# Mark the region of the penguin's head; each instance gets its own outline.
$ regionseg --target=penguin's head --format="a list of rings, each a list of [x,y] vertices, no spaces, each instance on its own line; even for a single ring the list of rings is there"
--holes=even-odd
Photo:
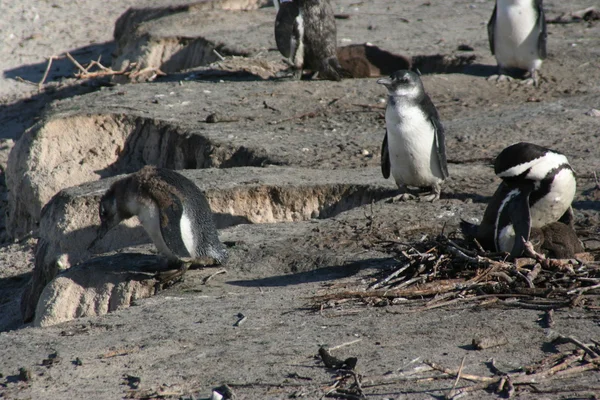
[[[419,76],[414,72],[407,70],[398,70],[386,78],[381,78],[376,82],[385,86],[388,90],[390,95],[395,96],[404,96],[413,99],[419,98],[424,93],[423,85]]]

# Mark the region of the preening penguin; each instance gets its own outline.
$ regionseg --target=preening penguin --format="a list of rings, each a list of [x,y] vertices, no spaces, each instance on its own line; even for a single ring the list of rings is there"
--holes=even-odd
[[[549,224],[559,221],[569,225],[573,225],[573,214],[571,206],[576,190],[576,182],[574,173],[566,157],[562,154],[534,144],[522,142],[506,147],[497,157],[494,164],[495,173],[503,180],[494,194],[484,214],[481,224],[477,226],[464,221],[460,224],[464,234],[476,238],[484,247],[498,251],[508,251],[514,257],[520,256],[524,249],[523,241],[529,240],[531,228],[542,228]]]
[[[137,216],[147,233],[158,249],[171,262],[188,262],[201,264],[224,263],[228,257],[224,246],[219,240],[210,207],[204,195],[193,182],[176,172],[171,170],[146,166],[137,172],[115,182],[101,198],[99,209],[101,224],[96,238],[90,248],[111,229],[123,220]]]
[[[400,188],[406,185],[422,188],[431,188],[431,192],[425,199],[432,201],[439,199],[441,191],[441,184],[448,176],[445,148],[444,128],[440,121],[437,110],[425,91],[421,80],[416,73],[406,70],[395,71],[389,78],[378,79],[377,83],[384,85],[388,90],[389,94],[385,117],[386,123],[386,133],[383,141],[381,153],[381,165],[383,177],[387,179],[391,174]],[[411,196],[406,194],[400,195],[401,200]]]
[[[491,52],[496,58],[499,70],[498,80],[506,79],[505,73],[510,69],[524,70],[529,72],[530,78],[529,82],[533,82],[537,87],[538,81],[538,72],[546,55],[546,45],[547,35],[545,18],[543,9],[542,0],[497,0],[490,20],[488,24],[488,35]]]
[[[309,69],[318,72],[321,78],[332,80],[340,80],[344,74],[337,58],[337,49],[336,28],[333,10],[329,0],[274,0],[278,9],[275,24],[275,37],[277,46],[282,55],[287,58],[294,69],[294,74],[297,79],[301,79],[302,69]]]

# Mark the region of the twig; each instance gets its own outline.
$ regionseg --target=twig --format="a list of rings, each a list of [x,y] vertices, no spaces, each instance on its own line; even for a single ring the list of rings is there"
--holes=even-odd
[[[557,332],[554,332],[550,335],[554,335],[555,337],[554,341],[560,340],[574,344],[585,351],[592,358],[600,357],[600,353],[597,353],[594,351],[588,346],[576,338],[572,336],[563,335]]]
[[[226,274],[227,272],[226,268],[221,270],[217,271],[214,273],[206,277],[202,280],[202,284],[205,285],[215,276],[221,274]]]
[[[216,49],[213,49],[213,53],[222,61],[225,61],[225,57],[224,57],[220,54],[218,53]]]
[[[328,349],[330,351],[336,350],[340,348],[354,344],[362,341],[362,339],[360,338],[358,339],[335,346]]]
[[[456,387],[460,379],[464,365],[465,360],[467,356],[463,356],[458,372],[456,376],[456,379],[450,392],[446,395],[446,399],[451,399],[455,398],[456,394]]]
[[[53,61],[56,57],[57,56],[51,56],[48,58],[48,62],[44,73],[39,83],[38,84],[38,90],[41,91],[43,87],[43,85],[48,75]]]

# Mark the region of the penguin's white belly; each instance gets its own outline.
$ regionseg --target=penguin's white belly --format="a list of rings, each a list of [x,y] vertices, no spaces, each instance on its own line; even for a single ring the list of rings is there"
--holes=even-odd
[[[160,224],[160,216],[158,208],[154,203],[150,202],[144,206],[139,208],[138,218],[159,252],[169,257],[177,257],[164,241],[161,231]]]
[[[540,228],[550,223],[558,221],[561,216],[566,212],[571,205],[576,191],[576,181],[573,172],[569,169],[562,169],[555,177],[552,183],[551,188],[549,193],[534,204],[530,209],[531,221],[531,226],[535,228]]]
[[[435,132],[431,123],[424,113],[415,105],[389,105],[386,111],[386,119],[388,150],[390,159],[391,173],[399,186],[402,184],[419,187],[425,187],[433,185],[442,181],[443,177],[434,145],[435,139]]]
[[[513,225],[508,225],[502,229],[499,233],[497,239],[497,251],[510,253],[514,247],[516,234]]]
[[[195,241],[193,232],[192,227],[192,222],[186,213],[185,208],[180,222],[180,229],[183,242],[191,257],[194,258],[198,256],[195,246]]]
[[[540,33],[536,27],[537,16],[533,5],[528,2],[523,2],[528,4],[503,4],[506,2],[498,1],[494,37],[495,56],[500,67],[525,69],[530,71],[541,67],[542,61],[538,54],[538,39]]]

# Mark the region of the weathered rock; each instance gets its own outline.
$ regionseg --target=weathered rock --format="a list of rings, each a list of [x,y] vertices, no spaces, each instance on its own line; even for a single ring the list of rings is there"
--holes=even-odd
[[[325,171],[271,166],[267,168],[251,168],[186,170],[181,173],[193,181],[205,192],[220,228],[243,223],[266,223],[300,221],[315,218],[327,218],[349,209],[392,195],[396,190],[394,182],[379,179],[379,171],[374,169]],[[113,177],[64,190],[58,193],[43,209],[40,225],[40,233],[33,275],[22,297],[21,308],[24,320],[31,320],[42,289],[59,273],[95,255],[87,248],[96,236],[96,231],[99,224],[98,205],[102,195],[117,177]],[[105,252],[149,242],[145,233],[134,217],[115,228],[93,247],[95,252]]]
[[[160,269],[160,262],[158,257],[136,253],[124,253],[111,256],[99,257],[65,271],[53,279],[43,290],[36,308],[33,325],[44,327],[85,316],[103,315],[121,308],[129,307],[132,302],[138,299],[149,297],[155,294],[158,282],[155,278],[156,271]]]
[[[247,56],[265,48],[273,34],[274,15],[271,9],[265,12],[235,12],[243,10],[254,10],[271,2],[267,0],[205,0],[185,5],[154,8],[129,9],[117,20],[114,32],[114,38],[117,44],[116,55],[112,63],[112,69],[119,71],[131,70],[129,74],[113,76],[116,82],[138,82],[155,79],[158,71],[170,73],[209,64],[220,59],[219,55],[230,55]],[[250,31],[247,26],[254,26]]]

